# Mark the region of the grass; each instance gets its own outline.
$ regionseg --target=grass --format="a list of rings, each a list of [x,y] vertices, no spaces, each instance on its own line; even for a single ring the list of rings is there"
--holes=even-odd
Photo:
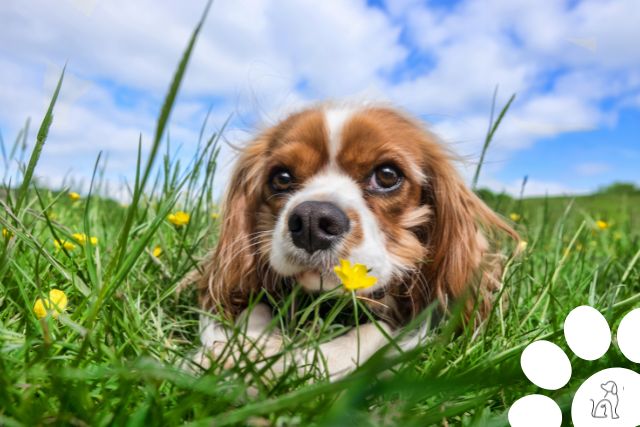
[[[306,425],[430,425],[507,426],[506,411],[518,397],[540,391],[526,380],[519,367],[520,352],[530,342],[545,336],[567,349],[562,334],[563,317],[574,307],[587,303],[600,309],[614,328],[622,314],[640,304],[640,226],[640,198],[637,194],[533,199],[489,198],[489,203],[503,215],[518,214],[517,228],[528,245],[522,256],[511,260],[503,278],[509,305],[497,305],[486,327],[477,333],[467,330],[457,333],[454,317],[436,329],[428,345],[393,357],[375,356],[351,375],[338,382],[310,381],[293,373],[275,381],[266,380],[261,367],[245,359],[230,369],[215,363],[209,371],[192,373],[179,367],[197,350],[198,311],[194,289],[176,293],[179,282],[215,243],[218,229],[213,181],[220,135],[200,135],[192,162],[184,166],[171,157],[164,131],[198,32],[199,24],[179,65],[165,101],[149,153],[143,158],[140,144],[135,182],[131,185],[131,202],[127,207],[98,195],[104,194],[103,163],[97,159],[90,192],[77,202],[70,199],[66,188],[54,192],[35,185],[32,179],[53,115],[59,84],[27,161],[23,161],[26,127],[9,151],[2,147],[4,163],[21,162],[20,172],[13,179],[6,174],[0,192],[0,225],[5,231],[0,241],[0,425],[16,425]],[[305,302],[295,317],[287,312],[292,296],[281,302],[280,326],[292,337],[289,346],[311,345],[341,333],[349,322],[352,299],[329,295],[313,300],[293,291],[297,301]],[[606,357],[591,363],[572,357],[573,377],[568,386],[556,392],[542,392],[558,401],[567,419],[572,394],[591,373],[609,366],[633,367],[613,345]],[[62,289],[70,299],[68,309],[57,318],[37,319],[32,309],[36,299],[45,297],[52,288]],[[73,241],[73,232],[98,237],[97,245],[76,243],[73,249],[55,249],[54,240]],[[191,213],[189,224],[178,228],[167,221],[167,214],[180,210]],[[608,226],[602,230],[595,221],[604,219]],[[156,246],[163,250],[158,257],[151,255]],[[389,369],[394,375],[379,375]]]

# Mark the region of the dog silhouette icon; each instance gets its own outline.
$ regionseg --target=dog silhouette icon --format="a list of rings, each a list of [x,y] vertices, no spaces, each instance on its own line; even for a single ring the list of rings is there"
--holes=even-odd
[[[608,381],[600,385],[601,389],[605,391],[604,397],[596,403],[595,399],[590,399],[592,405],[591,416],[594,418],[605,418],[618,419],[619,417],[617,410],[619,402],[618,389],[617,384],[613,381]]]

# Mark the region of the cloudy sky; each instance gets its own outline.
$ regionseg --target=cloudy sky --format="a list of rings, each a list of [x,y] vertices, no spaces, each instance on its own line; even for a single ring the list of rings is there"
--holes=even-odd
[[[226,140],[235,144],[247,141],[255,130],[282,117],[287,112],[319,99],[389,101],[422,118],[467,161],[460,169],[470,177],[486,132],[494,87],[499,86],[498,104],[502,106],[513,92],[518,95],[497,136],[480,183],[496,190],[518,191],[523,176],[529,175],[528,194],[586,192],[618,179],[640,183],[640,2],[636,0],[555,0],[462,0],[458,1],[364,0],[215,0],[199,40],[170,124],[171,141],[185,158],[195,147],[198,132],[208,109],[212,108],[211,132],[234,114]],[[5,0],[0,5],[0,134],[10,145],[28,117],[32,119],[31,141],[65,62],[68,70],[50,135],[37,174],[52,185],[60,185],[65,177],[88,178],[99,151],[109,155],[108,178],[115,183],[132,177],[139,132],[150,143],[154,122],[177,62],[204,7],[206,1],[128,0]],[[225,165],[233,161],[232,149],[226,149],[221,160]]]

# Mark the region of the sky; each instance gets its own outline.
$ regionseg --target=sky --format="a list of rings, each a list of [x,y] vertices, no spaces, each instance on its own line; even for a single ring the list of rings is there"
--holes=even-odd
[[[518,194],[524,176],[528,176],[526,195],[585,193],[615,181],[640,182],[640,48],[640,2],[636,0],[459,0],[455,1],[373,0],[215,0],[196,47],[172,116],[169,133],[178,156],[187,159],[196,147],[199,132],[208,110],[212,111],[206,132],[216,132],[231,115],[220,160],[219,183],[223,186],[235,156],[231,146],[245,144],[260,130],[295,110],[322,100],[341,102],[378,102],[394,105],[422,119],[462,159],[459,168],[468,181],[473,174],[487,129],[495,89],[499,109],[513,93],[517,97],[496,135],[480,179],[480,186]],[[154,123],[175,68],[205,5],[205,1],[127,0],[5,0],[0,5],[0,135],[9,146],[29,117],[31,144],[65,62],[67,71],[51,129],[37,171],[40,181],[54,187],[68,184],[80,188],[89,180],[98,152],[108,156],[107,178],[116,189],[134,176],[138,136],[148,148],[153,135]]]

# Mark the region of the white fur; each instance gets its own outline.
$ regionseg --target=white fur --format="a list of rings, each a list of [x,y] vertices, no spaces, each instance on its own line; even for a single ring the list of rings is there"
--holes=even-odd
[[[252,313],[243,312],[239,318],[238,322],[243,324],[244,328],[243,333],[248,337],[255,340],[260,339],[267,331],[269,323],[271,320],[271,314],[269,308],[263,304],[257,304],[251,312]],[[216,343],[229,341],[230,335],[230,331],[213,318],[209,316],[201,315],[199,320],[201,344],[206,347],[213,347]]]
[[[330,160],[330,165],[335,165],[335,161],[340,151],[342,144],[342,130],[349,119],[357,110],[353,107],[347,106],[337,107],[328,107],[324,110],[325,116],[325,125],[328,136],[328,149]]]
[[[380,349],[389,343],[388,337],[392,337],[393,332],[390,326],[381,321],[376,324],[370,323],[364,324],[331,341],[323,343],[317,348],[296,349],[290,356],[281,354],[282,340],[278,329],[270,329],[272,319],[268,307],[258,303],[251,312],[244,312],[239,318],[236,325],[240,334],[237,340],[240,347],[234,351],[242,351],[259,365],[264,364],[266,359],[280,354],[277,363],[269,362],[271,373],[277,376],[295,366],[301,376],[308,371],[316,370],[333,381],[341,378],[355,369]],[[210,318],[206,321],[201,319],[204,325],[201,337],[203,347],[196,355],[195,362],[208,369],[211,360],[217,359],[226,366],[236,363],[240,360],[235,353],[227,348],[228,334],[220,324]],[[213,331],[220,331],[222,335],[218,335]]]
[[[199,319],[200,329],[200,336],[201,344],[206,347],[213,347],[214,344],[218,342],[226,342],[228,339],[228,334],[224,327],[210,316],[201,315]]]
[[[376,324],[370,323],[366,323],[331,341],[320,345],[319,350],[320,354],[324,361],[323,371],[328,376],[330,380],[336,380],[341,378],[355,369],[380,349],[389,343],[387,336],[391,337],[392,333],[391,328],[384,322],[381,321]]]
[[[277,329],[270,328],[272,317],[269,307],[263,304],[257,304],[251,311],[245,310],[238,318],[233,331],[223,325],[218,321],[209,316],[200,315],[200,332],[201,348],[194,357],[194,362],[204,368],[208,368],[212,360],[218,360],[226,366],[235,363],[240,359],[236,353],[241,352],[254,357],[268,357],[278,353],[281,348],[282,341]]]

